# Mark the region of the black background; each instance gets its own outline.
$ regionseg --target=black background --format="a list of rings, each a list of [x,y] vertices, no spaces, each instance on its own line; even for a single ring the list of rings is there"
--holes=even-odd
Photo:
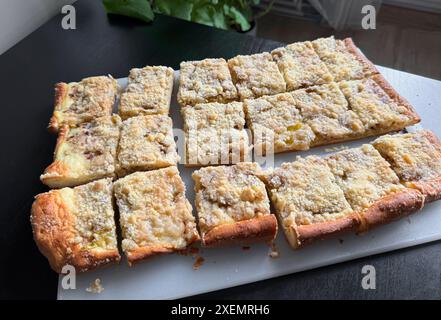
[[[237,54],[245,54],[269,50],[281,44],[275,42],[251,37],[233,32],[227,32],[158,15],[151,25],[124,18],[106,16],[100,1],[80,0],[75,3],[77,14],[77,30],[65,30],[61,29],[61,16],[55,17],[0,57],[0,91],[1,95],[0,158],[1,181],[0,222],[0,297],[4,299],[19,298],[56,299],[57,276],[49,267],[46,260],[38,251],[33,241],[29,220],[29,214],[34,195],[47,190],[39,181],[39,176],[51,160],[56,139],[45,130],[53,107],[53,84],[59,81],[74,81],[90,75],[112,74],[115,78],[126,77],[131,67],[149,65],[167,65],[177,69],[181,61],[211,57],[231,57]],[[371,298],[441,298],[441,248],[440,241],[424,245],[256,283],[197,296],[196,298],[232,299],[325,298],[332,299]],[[366,264],[375,265],[377,273],[377,289],[369,291],[361,289],[361,267]]]

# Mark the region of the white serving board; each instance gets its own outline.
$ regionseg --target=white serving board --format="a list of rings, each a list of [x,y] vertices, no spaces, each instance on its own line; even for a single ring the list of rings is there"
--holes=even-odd
[[[190,256],[176,255],[167,255],[154,258],[129,268],[124,258],[119,265],[110,266],[88,273],[76,275],[76,290],[64,290],[61,286],[61,277],[59,278],[58,299],[171,299],[189,296],[244,284],[319,267],[441,239],[441,201],[427,205],[421,212],[396,222],[378,228],[362,236],[348,235],[316,243],[299,251],[293,251],[285,240],[283,231],[279,231],[276,241],[279,258],[269,258],[270,248],[264,244],[255,244],[248,250],[238,247],[211,249],[201,249],[199,253],[205,261],[197,271],[192,268],[195,259]],[[419,126],[433,130],[437,135],[441,137],[440,112],[437,105],[441,100],[441,82],[379,66],[380,71],[403,96],[407,98],[416,109],[423,121]],[[276,155],[275,165],[294,160],[296,155],[319,154],[326,154],[331,145],[302,152],[287,153]],[[179,169],[187,188],[187,196],[193,205],[194,195],[191,174],[193,170],[180,165]],[[176,99],[176,82],[171,109],[171,114],[175,127],[182,128],[182,121]],[[98,295],[85,291],[96,278],[100,278],[104,291]],[[361,141],[338,144],[334,147],[342,146],[354,147],[373,139],[365,139]],[[119,79],[119,83],[124,87],[127,79]]]

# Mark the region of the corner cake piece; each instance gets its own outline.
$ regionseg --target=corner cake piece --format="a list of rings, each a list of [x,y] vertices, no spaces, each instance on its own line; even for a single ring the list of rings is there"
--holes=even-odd
[[[179,159],[176,149],[172,126],[172,119],[166,115],[149,115],[133,117],[123,121],[122,125],[117,157],[117,173],[120,177],[135,171],[143,171],[161,168],[176,165]]]
[[[260,168],[257,163],[241,163],[231,166],[221,166],[201,168],[192,174],[195,184],[196,197],[195,202],[199,220],[199,227],[202,238],[202,244],[207,247],[213,247],[239,243],[243,244],[258,241],[269,241],[275,238],[277,231],[277,222],[275,216],[270,213],[269,201],[264,184],[257,176],[260,172]]]
[[[276,63],[272,59],[271,54],[267,52],[251,55],[240,55],[228,60],[228,65],[241,100],[249,98],[256,98],[265,95],[272,95],[286,91],[286,85],[282,75],[279,71]]]
[[[280,71],[284,77],[287,87],[287,91],[290,91],[305,87],[324,84],[333,81],[333,77],[330,73],[325,65],[314,50],[311,42],[308,41],[289,44],[285,47],[277,48],[271,52],[274,61],[276,61]]]
[[[380,74],[367,79],[350,81],[344,81],[340,83],[340,88],[348,100],[350,108],[357,114],[364,125],[367,135],[378,135],[388,132],[400,130],[408,126],[418,123],[420,119],[409,103],[395,91],[385,79]]]
[[[242,103],[238,102],[233,102],[226,104],[215,103],[199,104],[193,107],[188,106],[182,109],[182,113],[184,121],[184,127],[186,143],[186,166],[193,166],[236,163],[246,160],[249,156],[248,135],[244,128],[245,121]]]
[[[146,172],[137,172],[116,181],[114,185],[114,191],[120,214],[120,223],[122,230],[122,248],[127,257],[129,266],[151,256],[184,250],[191,244],[200,239],[196,227],[195,220],[192,214],[192,208],[185,196],[185,186],[176,167],[169,167],[162,169]]]
[[[42,182],[52,188],[57,188],[78,185],[102,178],[115,176],[115,161],[121,122],[119,116],[115,115],[98,118],[89,123],[84,123],[75,128],[71,128],[66,125],[60,130],[54,155],[54,160],[52,164],[47,167],[45,171],[40,177]]]
[[[121,96],[119,110],[120,116],[124,119],[135,116],[157,114],[168,114],[169,111],[174,79],[174,72],[172,68],[161,66],[147,66],[143,68],[134,68],[130,70],[127,87]]]
[[[326,38],[320,38],[312,41],[312,45],[320,58],[325,64],[332,75],[335,81],[361,79],[379,73],[375,67],[358,49],[353,42],[351,38],[347,38],[343,40],[336,40],[333,36]]]
[[[68,264],[73,266],[79,272],[91,270],[103,265],[119,261],[120,257],[117,245],[112,197],[112,179],[107,178],[73,188],[66,188],[54,190],[37,195],[31,210],[31,222],[33,230],[34,238],[42,254],[46,256],[51,266],[56,272],[60,273],[63,267]]]
[[[364,231],[374,226],[384,224],[392,220],[400,218],[410,214],[422,208],[424,201],[424,197],[419,191],[402,186],[398,177],[390,167],[387,161],[381,157],[380,153],[371,144],[366,144],[361,147],[342,151],[334,154],[326,158],[327,163],[335,177],[337,185],[343,190],[346,199],[351,206],[353,210],[359,213],[362,219],[362,226],[359,231]]]
[[[429,202],[441,199],[441,143],[434,133],[428,130],[421,130],[414,133],[387,135],[379,138],[372,143],[379,152],[389,163],[402,182],[408,187],[418,189],[425,197],[425,201]]]
[[[226,59],[220,58],[218,59],[206,59],[199,61],[189,61],[180,63],[180,81],[178,95],[178,101],[181,106],[194,105],[200,103],[218,102],[225,103],[238,99],[237,90],[233,83]]]
[[[304,122],[310,126],[315,135],[315,139],[310,146],[316,146],[351,140],[363,137],[365,132],[363,124],[356,113],[349,109],[348,102],[336,83],[330,83],[324,85],[311,87],[291,92],[293,98],[296,106],[300,111]]]
[[[357,229],[360,224],[360,218],[351,208],[325,161],[315,156],[308,156],[289,163],[284,163],[279,167],[265,174],[266,183],[269,191],[272,203],[275,209],[280,223],[291,246],[296,249],[316,240],[329,236],[348,231]]]
[[[90,121],[98,117],[107,116],[111,115],[117,92],[117,82],[113,78],[104,76],[84,78],[81,82],[62,83],[57,83],[55,87],[55,102],[54,111],[49,124],[49,130],[56,132],[65,125],[72,127],[78,126],[79,124]]]
[[[256,152],[264,154],[269,154],[272,150],[276,153],[292,150],[305,150],[309,149],[311,142],[316,138],[309,125],[304,122],[293,98],[289,93],[283,93],[272,96],[266,96],[256,99],[245,99],[244,106],[247,123],[253,132],[253,142]]]

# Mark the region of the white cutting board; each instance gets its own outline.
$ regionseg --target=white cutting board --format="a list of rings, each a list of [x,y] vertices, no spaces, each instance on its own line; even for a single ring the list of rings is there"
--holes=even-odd
[[[441,201],[427,205],[420,213],[378,228],[362,236],[348,235],[316,243],[299,251],[293,251],[287,243],[281,229],[276,240],[276,246],[279,253],[279,258],[269,258],[270,248],[264,244],[255,244],[248,250],[238,247],[211,249],[201,249],[199,254],[205,261],[198,270],[193,270],[194,257],[173,254],[157,257],[129,268],[124,257],[119,265],[110,266],[88,273],[76,275],[76,290],[63,290],[59,278],[58,299],[170,299],[188,296],[235,286],[349,260],[441,239]],[[441,100],[441,82],[388,68],[379,67],[380,72],[389,80],[395,89],[411,102],[423,120],[419,126],[433,130],[437,135],[441,137],[441,115],[438,104]],[[306,152],[295,152],[276,155],[275,165],[294,160],[296,155],[325,154],[328,147],[315,148]],[[187,187],[187,195],[192,204],[194,199],[193,184],[190,173],[194,170],[179,165],[181,175]],[[171,114],[175,127],[182,128],[182,123],[176,98],[176,82],[171,109]],[[100,278],[104,291],[99,294],[90,293],[85,291],[96,278]],[[342,145],[354,147],[373,139],[334,145],[337,147]],[[121,86],[126,86],[126,79],[119,79]]]

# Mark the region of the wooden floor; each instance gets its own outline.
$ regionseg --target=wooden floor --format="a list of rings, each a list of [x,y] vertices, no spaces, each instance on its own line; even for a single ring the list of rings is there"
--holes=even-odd
[[[308,21],[271,14],[265,16],[258,21],[257,36],[287,43],[298,41],[310,40],[331,35],[341,38],[350,36],[369,58],[376,64],[393,68],[441,80],[441,14],[429,13],[383,5],[378,13],[376,30],[358,30],[336,31],[328,26]]]

